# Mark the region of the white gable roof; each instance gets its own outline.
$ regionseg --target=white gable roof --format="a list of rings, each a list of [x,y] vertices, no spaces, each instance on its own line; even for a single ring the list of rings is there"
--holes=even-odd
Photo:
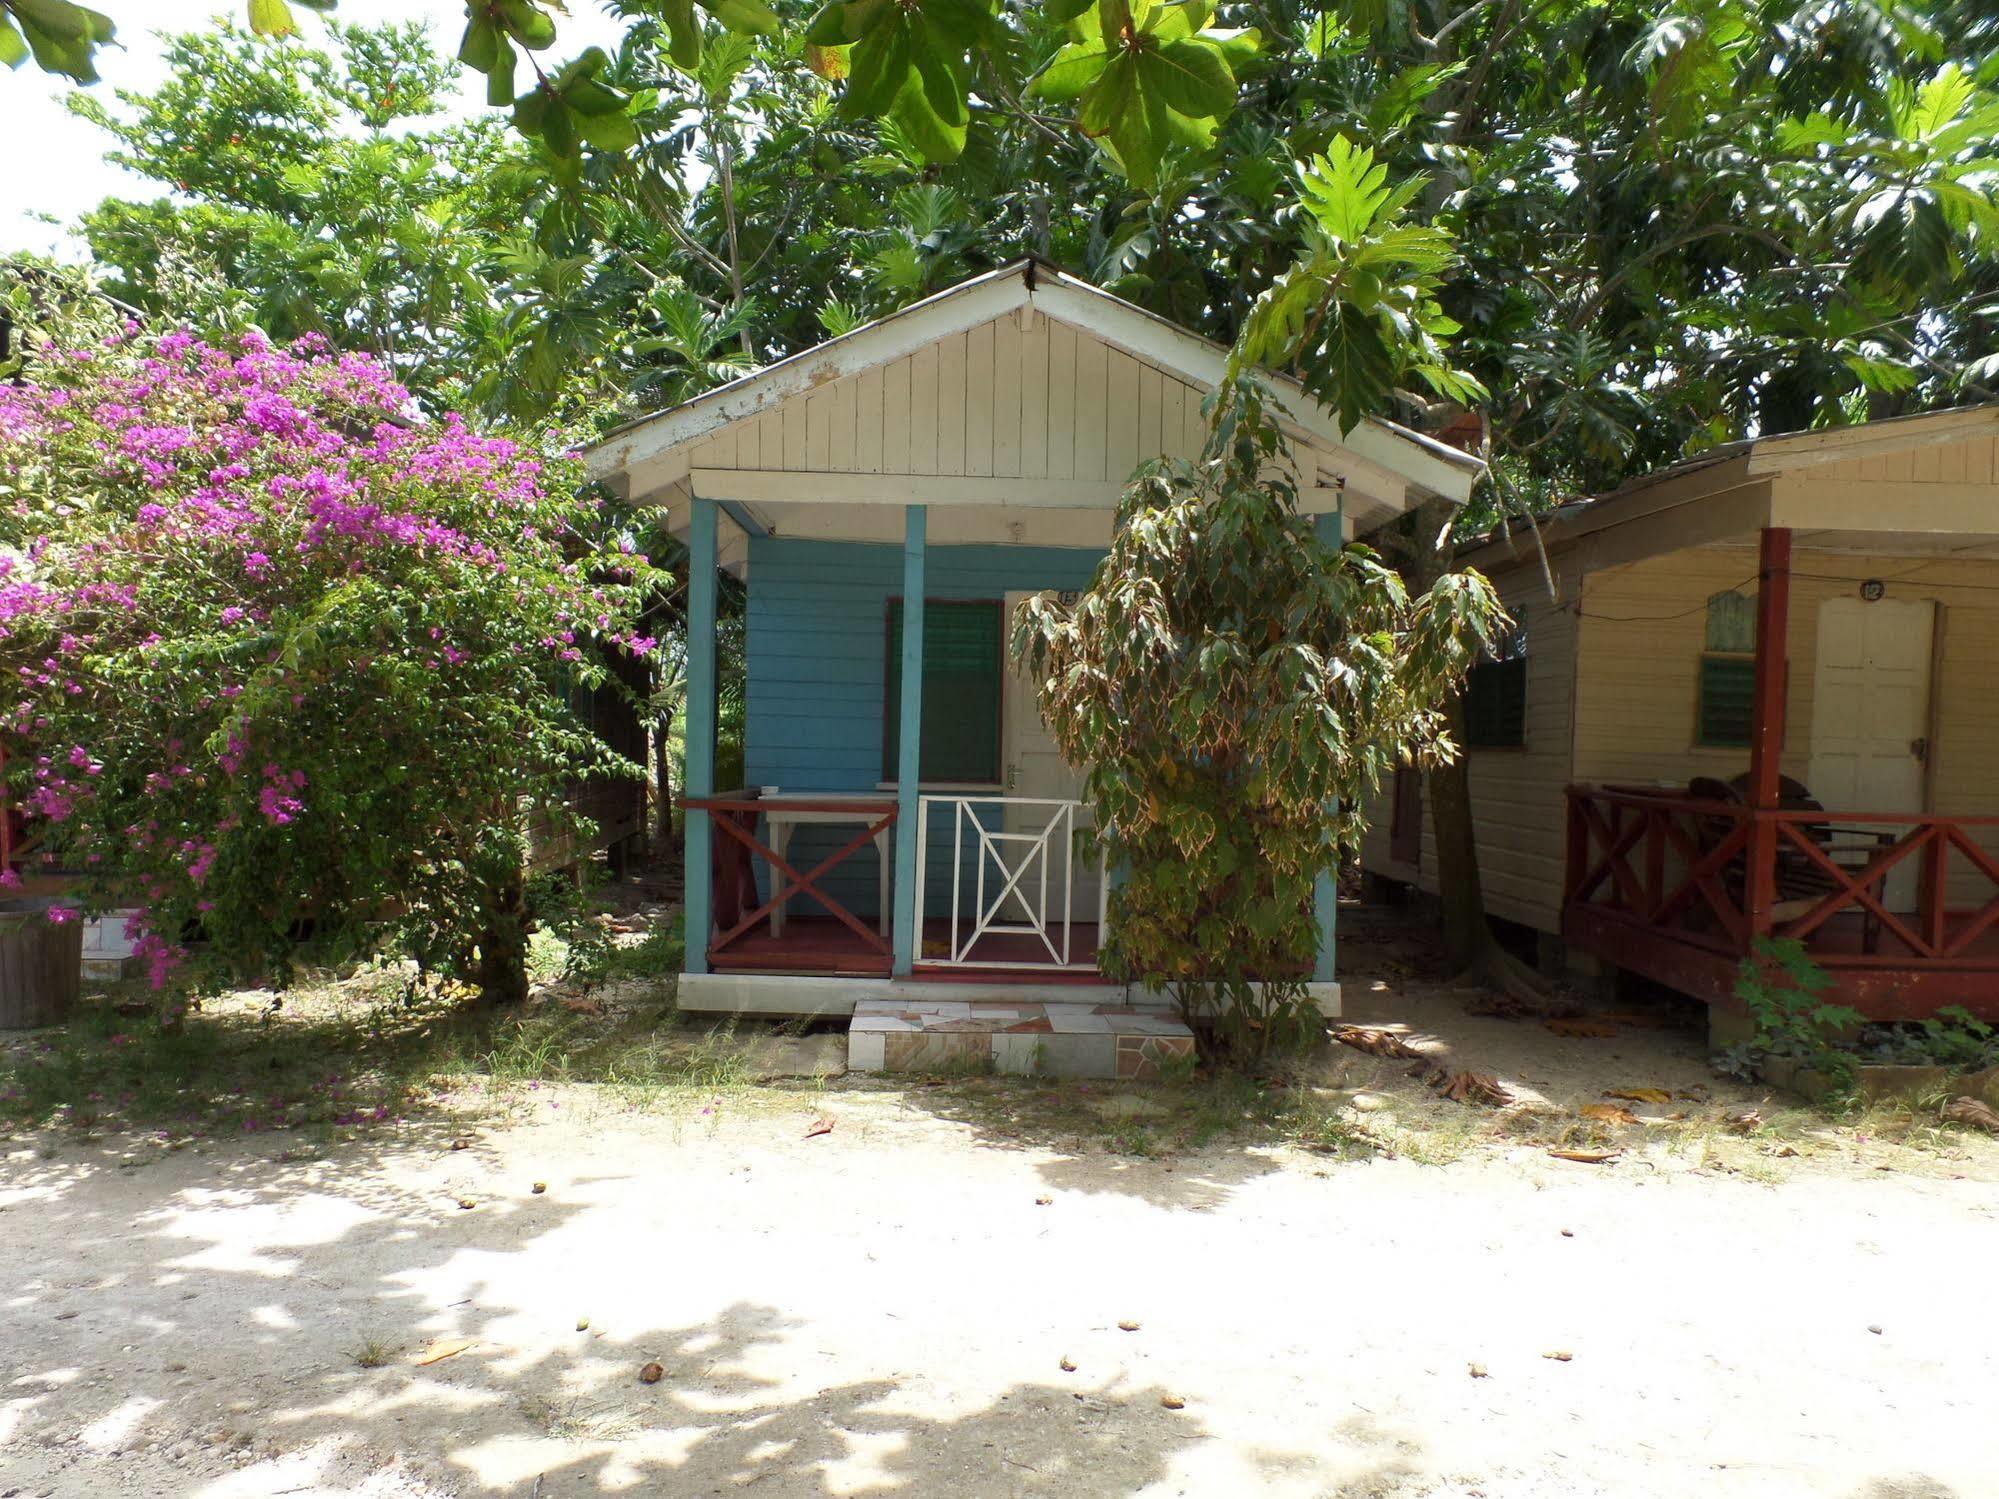
[[[1039,262],[1022,261],[971,280],[675,407],[614,429],[585,454],[593,476],[616,484],[637,501],[671,502],[689,493],[761,506],[897,504],[918,498],[934,503],[1076,510],[1111,510],[1130,468],[1143,456],[1199,450],[1199,402],[1221,377],[1227,351],[1181,327]],[[1333,415],[1290,380],[1274,379],[1304,490],[1344,499],[1350,516],[1376,523],[1428,494],[1463,502],[1480,468],[1476,458],[1391,423],[1372,419],[1344,433]]]

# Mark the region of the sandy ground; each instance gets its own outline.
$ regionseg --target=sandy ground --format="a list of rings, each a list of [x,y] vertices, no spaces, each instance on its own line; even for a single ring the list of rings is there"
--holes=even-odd
[[[1235,1145],[1156,1161],[1021,1139],[937,1089],[842,1090],[744,1093],[667,1115],[615,1112],[585,1090],[536,1090],[527,1118],[469,1129],[442,1119],[310,1160],[273,1159],[273,1142],[163,1150],[127,1140],[14,1150],[0,1169],[0,1495],[378,1496],[659,1494],[1621,1496],[1988,1496],[1999,1492],[1999,1316],[1990,1293],[1999,1211],[1990,1160],[1945,1156],[1928,1171],[1880,1171],[1846,1153],[1763,1182],[1701,1169],[1687,1153],[1635,1150],[1611,1166],[1572,1165],[1529,1145],[1481,1149],[1445,1167]],[[1551,1045],[1529,1023],[1458,1020],[1460,1055],[1561,1091],[1611,1077],[1704,1078],[1697,1041],[1673,1035]]]

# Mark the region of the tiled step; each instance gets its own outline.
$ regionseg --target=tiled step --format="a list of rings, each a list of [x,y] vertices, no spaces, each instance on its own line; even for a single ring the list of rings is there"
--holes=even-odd
[[[848,1067],[854,1071],[906,1072],[995,1070],[1010,1074],[1089,1078],[1154,1079],[1193,1062],[1195,1041],[1186,1026],[1165,1011],[1124,1005],[979,999],[958,1001],[889,998],[858,1001],[848,1036]]]

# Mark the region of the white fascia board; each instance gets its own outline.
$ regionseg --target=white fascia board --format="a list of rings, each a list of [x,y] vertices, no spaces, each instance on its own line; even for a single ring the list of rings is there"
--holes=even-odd
[[[672,409],[616,429],[584,452],[589,476],[601,479],[657,460],[675,448],[849,374],[885,364],[952,335],[975,327],[1027,303],[1026,267],[1017,265],[968,281],[846,335],[808,349]]]

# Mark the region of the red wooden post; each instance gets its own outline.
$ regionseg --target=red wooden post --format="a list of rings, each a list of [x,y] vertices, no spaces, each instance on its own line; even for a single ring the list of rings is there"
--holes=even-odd
[[[1748,848],[1747,901],[1751,938],[1769,934],[1774,903],[1778,826],[1767,814],[1779,806],[1788,665],[1787,640],[1792,534],[1790,528],[1766,527],[1761,529],[1754,671],[1754,698],[1751,723],[1749,800],[1752,820]]]

